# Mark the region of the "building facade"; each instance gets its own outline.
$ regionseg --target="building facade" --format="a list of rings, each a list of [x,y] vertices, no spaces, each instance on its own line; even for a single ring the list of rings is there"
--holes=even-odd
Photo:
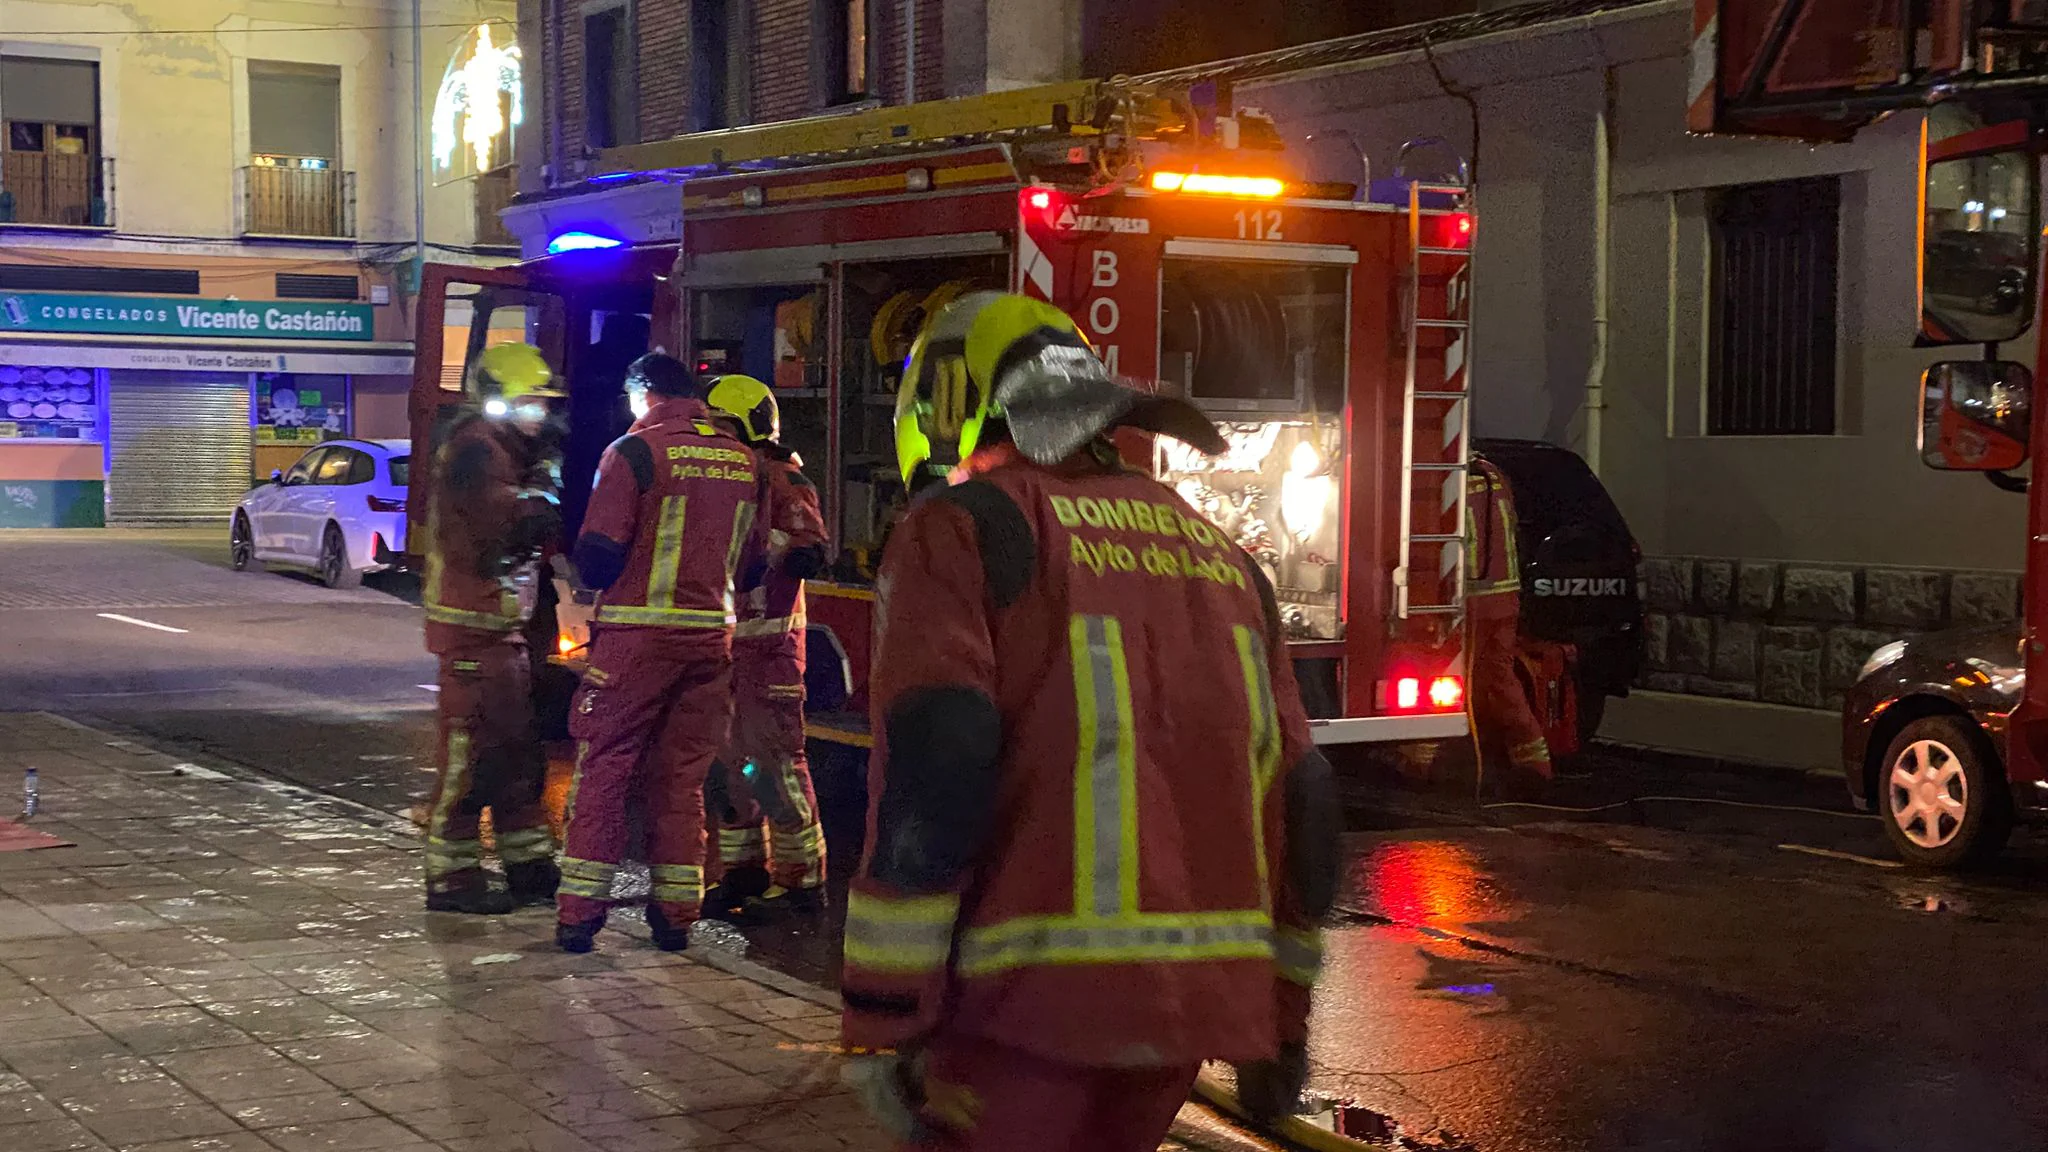
[[[1473,389],[1476,435],[1540,438],[1571,446],[1592,461],[1640,539],[1649,622],[1644,692],[1610,712],[1609,735],[1729,757],[1821,765],[1837,756],[1839,697],[1873,647],[1907,632],[2015,617],[2025,536],[2023,501],[1973,475],[1927,470],[1916,455],[1918,374],[1944,352],[1915,348],[1919,114],[1897,114],[1844,146],[1688,137],[1684,129],[1691,0],[1528,5],[1515,24],[1463,39],[1447,24],[1429,52],[1382,53],[1238,87],[1239,101],[1266,106],[1293,132],[1346,143],[1328,162],[1392,173],[1403,143],[1436,136],[1472,163],[1476,178]],[[1413,152],[1413,171],[1444,163]]]
[[[491,263],[512,253],[495,212],[512,195],[510,120],[519,113],[512,3],[425,3],[418,33],[388,7],[341,2],[294,6],[287,15],[239,0],[176,0],[139,9],[50,0],[12,0],[0,39],[0,313],[0,526],[63,526],[223,517],[247,488],[324,437],[408,435],[405,396],[411,372],[413,257]]]

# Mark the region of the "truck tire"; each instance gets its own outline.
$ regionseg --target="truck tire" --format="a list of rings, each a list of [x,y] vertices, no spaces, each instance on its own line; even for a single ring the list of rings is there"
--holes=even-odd
[[[1912,721],[1891,741],[1877,769],[1872,801],[1897,856],[1912,867],[1947,870],[1984,863],[2000,853],[2013,827],[2013,805],[2003,766],[1979,729],[1966,717],[1937,714]]]

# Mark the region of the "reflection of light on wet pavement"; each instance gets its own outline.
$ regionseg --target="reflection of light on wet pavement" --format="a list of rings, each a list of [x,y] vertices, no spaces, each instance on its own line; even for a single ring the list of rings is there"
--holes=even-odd
[[[1497,885],[1465,847],[1438,841],[1404,841],[1382,844],[1360,862],[1356,890],[1364,897],[1367,911],[1375,911],[1402,925],[1421,925],[1442,921],[1469,922],[1497,908],[1500,902]]]

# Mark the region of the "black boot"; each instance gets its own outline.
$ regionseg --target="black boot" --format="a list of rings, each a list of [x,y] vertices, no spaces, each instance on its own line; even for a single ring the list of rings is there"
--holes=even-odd
[[[775,915],[804,915],[821,913],[829,907],[829,898],[823,885],[802,888],[785,888],[778,886],[770,890],[753,903]]]
[[[438,890],[430,887],[426,900],[427,911],[477,915],[502,915],[512,912],[516,904],[509,891],[490,885],[488,873],[478,870],[473,873],[441,881]]]
[[[562,876],[552,860],[540,859],[507,864],[505,869],[510,895],[517,904],[524,906],[545,906],[553,903]]]
[[[685,950],[688,945],[688,926],[672,925],[658,907],[649,904],[646,915],[653,942],[658,949],[665,952],[677,952]]]
[[[596,936],[603,926],[603,919],[578,923],[557,923],[556,942],[561,951],[574,954],[584,954],[593,951]]]
[[[752,923],[748,908],[749,901],[768,892],[772,886],[767,869],[758,865],[749,865],[730,868],[719,883],[706,892],[702,908],[702,916],[737,924]]]

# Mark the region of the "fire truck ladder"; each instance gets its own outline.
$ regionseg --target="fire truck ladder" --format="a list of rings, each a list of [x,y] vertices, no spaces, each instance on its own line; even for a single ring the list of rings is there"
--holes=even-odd
[[[681,135],[670,139],[603,149],[593,165],[593,176],[649,172],[702,174],[822,160],[878,157],[956,144],[1061,140],[1097,143],[1115,152],[1162,132],[1192,132],[1198,121],[1185,88],[1117,80],[1081,80],[984,94]]]
[[[1464,609],[1465,522],[1470,422],[1468,359],[1470,316],[1470,248],[1425,245],[1420,202],[1424,195],[1451,195],[1462,206],[1470,190],[1462,184],[1414,183],[1409,186],[1410,259],[1403,293],[1405,361],[1399,513],[1400,549],[1394,576],[1395,616],[1402,620],[1421,615],[1458,616]],[[1418,443],[1418,409],[1422,405],[1441,413],[1441,420],[1430,420],[1427,429],[1438,432],[1437,443]],[[1430,502],[1418,527],[1417,497]],[[1416,573],[1428,584],[1418,588]]]

